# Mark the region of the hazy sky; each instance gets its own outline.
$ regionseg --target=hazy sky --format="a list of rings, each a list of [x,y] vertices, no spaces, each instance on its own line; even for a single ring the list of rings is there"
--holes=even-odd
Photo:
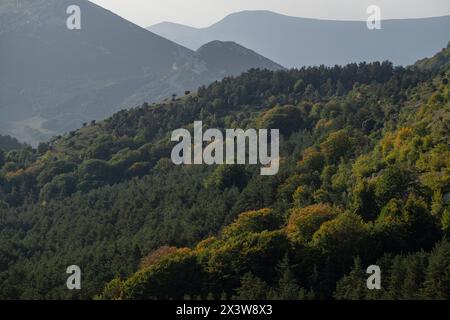
[[[370,5],[379,5],[382,11],[382,19],[408,18],[450,15],[450,0],[89,0],[139,25],[145,27],[164,21],[175,22],[197,27],[206,27],[218,21],[230,13],[245,10],[268,10],[293,16],[316,18],[346,20],[366,20],[366,8]]]

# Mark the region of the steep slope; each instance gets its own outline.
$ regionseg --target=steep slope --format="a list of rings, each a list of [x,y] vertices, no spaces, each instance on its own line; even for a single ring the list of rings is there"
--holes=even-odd
[[[442,235],[450,233],[447,200],[449,196],[449,86],[444,83],[450,69],[432,75],[417,68],[395,68],[388,62],[327,68],[319,67],[282,71],[252,70],[239,76],[214,83],[180,99],[119,112],[104,121],[89,125],[32,150],[6,153],[0,169],[0,298],[57,299],[90,298],[104,290],[102,298],[182,298],[186,296],[234,295],[241,286],[241,276],[251,277],[243,283],[265,283],[272,288],[279,286],[279,264],[290,270],[289,282],[303,288],[293,298],[331,298],[336,282],[350,270],[354,257],[359,255],[365,266],[385,254],[429,249]],[[175,166],[170,159],[172,130],[184,127],[191,130],[194,120],[202,120],[207,128],[280,128],[282,136],[280,172],[274,176],[260,176],[258,166]],[[67,291],[65,268],[75,263],[83,268],[83,290]],[[256,290],[252,287],[238,292],[266,294],[274,290]]]
[[[430,58],[425,58],[418,61],[415,65],[416,66],[424,70],[428,70],[436,72],[447,68],[450,66],[450,41],[445,49],[444,47],[441,51]]]
[[[354,299],[422,299],[448,299],[450,284],[441,280],[450,277],[450,244],[447,239],[450,234],[450,88],[447,80],[450,75],[450,68],[439,69],[438,75],[429,77],[424,82],[406,83],[419,74],[396,74],[382,85],[356,86],[342,98],[331,97],[322,108],[316,103],[313,108],[320,109],[320,120],[311,112],[306,123],[314,118],[309,137],[304,131],[287,139],[286,143],[291,143],[302,149],[297,158],[286,155],[285,166],[293,165],[273,194],[264,182],[249,183],[244,191],[254,202],[231,223],[216,234],[205,238],[194,246],[174,247],[162,246],[145,256],[134,274],[126,279],[117,277],[105,286],[100,297],[104,299],[188,299],[195,297],[206,299],[271,300]],[[375,263],[382,268],[385,279],[380,290],[367,290],[367,266]],[[256,197],[269,194],[277,196],[269,205],[258,203]],[[300,141],[308,137],[313,140],[304,146]],[[392,100],[388,96],[391,92],[398,96]],[[323,130],[328,132],[321,137],[316,136]],[[263,118],[276,112],[268,110]],[[262,185],[267,188],[259,194]],[[279,107],[276,113],[282,113]]]
[[[167,36],[180,40],[184,38],[184,43],[188,44],[188,48],[189,47],[194,50],[195,50],[202,45],[197,46],[193,46],[191,42],[195,42],[195,39],[185,39],[191,35],[195,35],[196,32],[200,30],[200,29],[180,24],[169,22],[162,22],[147,28],[150,31],[156,34]]]
[[[134,107],[145,102],[154,102],[187,89],[191,90],[227,75],[238,74],[246,70],[239,67],[258,67],[262,65],[257,58],[253,63],[247,60],[243,64],[237,56],[234,64],[227,65],[232,69],[214,74],[214,70],[198,75],[196,70],[187,70],[186,66],[197,56],[192,51],[145,30],[86,0],[4,0],[0,6],[0,80],[0,124],[2,131],[34,145],[55,135],[70,131],[94,119],[102,119],[121,109]],[[81,30],[68,30],[66,26],[68,5],[77,4],[81,9]],[[179,83],[176,76],[177,70],[183,70],[185,82]]]
[[[197,29],[168,23],[158,24],[147,29],[194,50],[206,43],[215,40],[234,41],[261,54],[266,57],[281,64],[286,67],[297,67],[323,64],[327,65],[344,64],[352,62],[389,60],[395,64],[408,65],[425,56],[430,56],[447,44],[450,27],[450,16],[420,19],[390,20],[382,21],[382,30],[368,30],[366,22],[321,20],[291,17],[265,11],[245,11],[229,15],[221,21],[207,28]]]
[[[260,55],[255,52],[244,47],[234,42],[222,42],[217,40],[206,44],[199,48],[196,52],[196,56],[199,60],[204,62],[207,69],[216,74],[235,75],[239,75],[244,70],[248,70],[256,67],[261,69],[276,70],[281,70],[283,67]]]
[[[125,20],[87,1],[49,0],[5,0],[0,8],[0,19],[2,26],[0,33],[0,70],[0,120],[4,130],[22,138],[35,135],[39,140],[39,133],[49,133],[39,130],[41,124],[52,132],[60,132],[75,128],[85,121],[102,118],[111,114],[121,108],[120,102],[138,87],[157,78],[170,70],[177,61],[181,62],[192,54],[189,50],[140,28]],[[66,10],[72,3],[81,7],[81,30],[67,30],[66,25]],[[34,126],[29,124],[30,132],[24,132],[25,127],[21,121],[31,119],[41,122]]]
[[[201,86],[227,77],[240,75],[243,72],[253,69],[281,70],[285,68],[277,64],[253,51],[243,47],[233,42],[213,41],[204,45],[191,55],[184,63],[180,63],[156,83],[150,83],[142,87],[126,100],[126,105],[138,105],[147,100],[145,99],[149,92],[155,92],[159,100],[161,100],[176,94],[180,95],[187,91],[195,91]]]

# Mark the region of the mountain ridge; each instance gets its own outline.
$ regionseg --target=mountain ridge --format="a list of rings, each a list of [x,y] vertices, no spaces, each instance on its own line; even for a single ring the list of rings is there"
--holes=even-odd
[[[200,73],[188,69],[190,61],[198,59],[195,52],[138,26],[101,7],[86,0],[22,0],[18,8],[15,0],[5,0],[0,7],[1,22],[0,41],[0,50],[2,57],[0,61],[0,124],[4,132],[36,146],[39,142],[48,140],[52,136],[71,131],[92,120],[100,120],[122,109],[134,107],[143,103],[161,101],[175,93],[179,95],[227,76],[236,75],[247,70],[238,68],[239,56],[232,70],[220,70],[220,74],[211,70]],[[65,23],[67,5],[78,4],[81,8],[81,30],[67,30]],[[256,53],[254,61],[244,67],[260,67]],[[176,75],[177,70],[182,70],[182,74]]]
[[[428,18],[398,19],[382,20],[382,30],[368,30],[365,21],[334,20],[292,17],[268,11],[244,11],[231,14],[208,27],[203,28],[181,27],[177,24],[172,25],[164,24],[154,28],[151,26],[146,29],[152,31],[194,50],[205,43],[213,40],[234,41],[286,67],[298,67],[314,65],[343,65],[353,62],[390,60],[395,64],[408,65],[425,56],[429,56],[444,46],[448,40],[445,31],[450,29],[450,16],[445,16]],[[278,50],[283,47],[283,51]]]

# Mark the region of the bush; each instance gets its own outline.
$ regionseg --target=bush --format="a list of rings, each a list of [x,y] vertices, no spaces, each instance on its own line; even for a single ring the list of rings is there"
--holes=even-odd
[[[335,219],[340,211],[336,208],[334,208],[327,204],[316,204],[300,209],[293,209],[291,213],[287,227],[287,233],[290,240],[296,242],[305,244],[312,240],[313,235],[321,226],[324,222]]]
[[[162,259],[167,257],[178,252],[178,249],[175,247],[164,246],[155,250],[148,255],[142,259],[139,268],[142,269],[146,269],[150,267]]]
[[[337,272],[342,271],[349,265],[354,257],[365,252],[370,252],[371,248],[366,246],[365,241],[369,235],[367,226],[363,222],[361,218],[355,214],[351,213],[343,213],[333,220],[325,222],[320,226],[319,230],[314,233],[311,243],[312,246],[318,249],[330,258]]]
[[[380,207],[384,206],[390,199],[395,198],[402,198],[408,188],[409,176],[406,170],[402,168],[397,165],[390,165],[377,180],[375,186],[375,194],[378,203]]]
[[[208,188],[213,187],[222,190],[235,186],[241,190],[245,187],[247,183],[249,178],[248,174],[244,165],[219,165],[213,172],[205,181],[205,186]]]
[[[232,224],[226,227],[222,232],[222,236],[227,237],[237,236],[242,234],[251,232],[258,233],[266,230],[271,231],[276,229],[280,226],[281,222],[279,218],[274,214],[273,210],[269,209],[262,209],[260,210],[247,212],[240,214],[236,221]]]
[[[299,130],[304,127],[305,123],[305,119],[307,116],[303,111],[303,109],[297,107],[291,106],[278,106],[271,109],[265,113],[259,121],[259,127],[265,129],[279,129],[281,134],[288,135]]]
[[[186,294],[193,296],[201,295],[201,289],[199,286],[202,282],[203,272],[201,266],[198,265],[196,257],[190,249],[179,249],[177,252],[157,262],[148,268],[137,273],[126,281],[123,285],[123,298],[132,300],[153,299],[163,299],[161,300],[175,299],[182,300]]]
[[[331,133],[325,141],[321,145],[321,149],[330,163],[336,163],[343,157],[351,151],[352,147],[350,139],[346,131],[345,130],[341,130],[336,132]]]

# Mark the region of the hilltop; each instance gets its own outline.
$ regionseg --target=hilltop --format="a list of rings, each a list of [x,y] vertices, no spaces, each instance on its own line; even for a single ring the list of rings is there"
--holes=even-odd
[[[365,21],[350,21],[326,20],[287,16],[269,11],[244,11],[231,14],[211,26],[204,28],[197,28],[166,22],[146,28],[155,33],[195,51],[204,44],[214,40],[233,41],[253,50],[270,59],[288,68],[296,67],[325,65],[332,66],[336,64],[343,65],[354,62],[391,61],[396,65],[409,65],[422,58],[431,56],[448,42],[448,30],[450,30],[450,16],[415,19],[382,20],[381,30],[368,30]]]

